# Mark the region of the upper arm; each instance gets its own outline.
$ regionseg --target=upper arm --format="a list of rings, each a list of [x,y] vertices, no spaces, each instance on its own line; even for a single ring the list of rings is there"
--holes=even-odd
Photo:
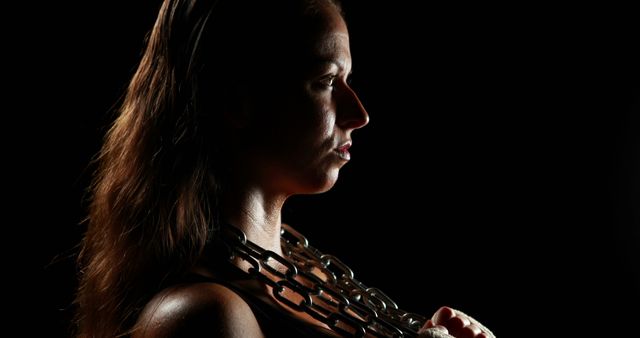
[[[226,338],[263,338],[264,336],[251,309],[243,299],[232,291],[218,284],[202,283],[170,288],[155,296],[145,307],[139,317],[131,338],[166,338],[181,337],[190,338],[203,337],[211,338],[215,337]]]

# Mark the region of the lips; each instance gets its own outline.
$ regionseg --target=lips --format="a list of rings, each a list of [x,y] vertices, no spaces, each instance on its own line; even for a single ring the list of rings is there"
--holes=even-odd
[[[349,161],[350,159],[350,154],[348,150],[351,146],[351,142],[347,142],[342,145],[338,147],[334,150],[338,155],[338,156],[344,160]]]

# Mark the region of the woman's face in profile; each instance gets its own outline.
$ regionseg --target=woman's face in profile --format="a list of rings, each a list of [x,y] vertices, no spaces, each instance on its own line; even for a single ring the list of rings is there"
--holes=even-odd
[[[286,67],[293,70],[274,69],[273,76],[291,78],[281,83],[288,83],[277,88],[265,88],[269,95],[255,105],[256,122],[252,129],[255,144],[248,165],[256,170],[257,177],[267,188],[288,194],[298,194],[323,192],[331,188],[337,180],[339,169],[350,160],[349,148],[353,141],[351,132],[368,124],[368,116],[357,96],[347,83],[352,65],[347,27],[339,12],[329,4],[324,4],[310,28],[301,36],[305,40],[299,44],[303,50],[294,54],[302,55],[302,59],[291,63],[302,66]],[[265,86],[269,86],[269,79],[265,79]],[[279,79],[272,83],[280,83]]]

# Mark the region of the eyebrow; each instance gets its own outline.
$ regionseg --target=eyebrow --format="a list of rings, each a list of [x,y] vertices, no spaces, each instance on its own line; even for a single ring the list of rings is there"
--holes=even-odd
[[[344,72],[346,67],[345,62],[340,62],[338,59],[329,57],[318,57],[313,60],[314,65],[315,64],[331,64],[337,66],[340,71]]]

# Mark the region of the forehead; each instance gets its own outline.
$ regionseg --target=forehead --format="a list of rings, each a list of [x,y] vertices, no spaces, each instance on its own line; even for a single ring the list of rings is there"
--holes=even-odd
[[[319,9],[317,13],[311,21],[306,36],[306,46],[313,55],[317,57],[330,57],[336,54],[349,54],[349,36],[346,24],[344,20],[336,8],[330,5],[325,5]]]
[[[271,72],[276,69],[283,74],[300,75],[300,71],[306,72],[320,62],[329,62],[342,64],[346,66],[350,63],[349,38],[346,24],[337,8],[327,1],[318,1],[314,8],[305,12],[285,13],[276,13],[272,16],[255,14],[258,21],[247,22],[247,26],[239,27],[244,39],[231,39],[231,46],[226,49],[229,53],[229,65],[238,65],[239,70],[250,78],[260,77]]]

